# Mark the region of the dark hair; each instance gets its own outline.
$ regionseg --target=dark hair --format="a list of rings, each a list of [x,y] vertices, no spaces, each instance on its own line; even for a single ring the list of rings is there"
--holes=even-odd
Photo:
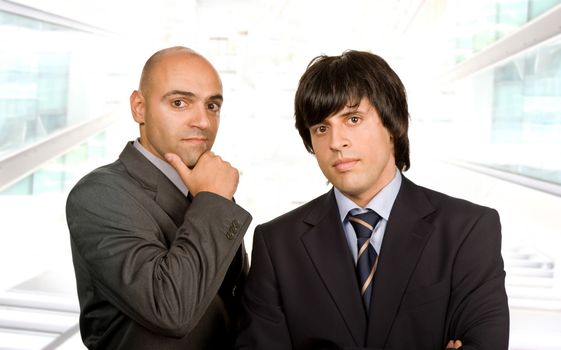
[[[299,82],[295,97],[295,125],[298,130],[306,148],[310,153],[314,153],[311,142],[309,127],[321,122],[326,118],[348,106],[357,106],[365,96],[378,113],[384,126],[392,136],[396,166],[403,171],[410,168],[408,131],[409,115],[405,89],[400,79],[383,58],[371,53],[350,50],[345,52],[340,56],[330,56],[322,55],[315,58],[311,61]]]

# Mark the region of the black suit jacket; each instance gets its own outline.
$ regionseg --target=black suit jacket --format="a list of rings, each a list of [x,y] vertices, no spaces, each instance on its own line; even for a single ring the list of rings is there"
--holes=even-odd
[[[496,211],[420,187],[403,177],[402,184],[388,220],[375,277],[370,312],[366,314],[361,301],[354,263],[347,244],[334,195],[332,191],[272,221],[257,227],[255,231],[250,272],[244,294],[245,325],[237,341],[237,347],[245,349],[397,349],[442,350],[450,339],[461,339],[465,349],[508,349],[509,314],[504,284],[505,273],[501,256],[501,238],[499,218]]]
[[[235,292],[246,279],[247,261],[242,243],[243,236],[251,220],[249,213],[231,201],[211,193],[199,193],[191,203],[162,173],[129,143],[116,162],[95,170],[78,182],[69,195],[67,202],[67,216],[80,305],[80,330],[85,345],[91,349],[213,349],[232,348],[238,314],[239,294]]]

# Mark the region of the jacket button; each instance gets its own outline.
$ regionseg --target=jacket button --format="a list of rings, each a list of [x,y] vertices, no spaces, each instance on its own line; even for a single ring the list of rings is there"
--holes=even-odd
[[[237,233],[238,233],[239,227],[240,226],[238,221],[236,220],[234,220],[231,224],[226,234],[226,236],[229,240],[233,240]]]

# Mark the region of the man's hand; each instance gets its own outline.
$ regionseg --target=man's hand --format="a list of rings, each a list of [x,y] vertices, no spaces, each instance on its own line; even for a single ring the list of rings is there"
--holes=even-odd
[[[446,348],[447,349],[458,349],[462,347],[462,342],[459,340],[450,340],[447,345]]]
[[[192,195],[195,196],[200,192],[211,192],[219,195],[231,200],[237,188],[239,181],[239,174],[238,170],[209,150],[201,155],[193,169],[189,169],[184,163],[178,155],[171,153],[165,154],[165,158],[176,170]]]

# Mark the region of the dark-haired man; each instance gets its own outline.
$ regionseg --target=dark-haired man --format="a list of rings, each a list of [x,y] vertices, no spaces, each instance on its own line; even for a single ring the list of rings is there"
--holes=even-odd
[[[251,220],[250,214],[231,200],[238,186],[239,174],[235,168],[210,151],[218,129],[223,98],[221,81],[217,72],[207,60],[193,50],[183,47],[173,47],[159,51],[150,57],[144,66],[139,87],[129,98],[134,120],[139,124],[140,138],[127,144],[117,161],[93,171],[78,182],[69,195],[67,202],[67,217],[80,306],[80,330],[84,344],[90,349],[179,349],[233,349],[237,326],[240,298],[238,293],[247,273],[247,262],[242,244],[243,236]]]
[[[450,348],[507,350],[508,344],[509,315],[504,283],[505,275],[501,253],[501,237],[499,217],[495,210],[444,195],[414,184],[400,173],[409,169],[408,110],[405,90],[398,76],[381,57],[366,52],[348,51],[339,56],[320,56],[312,61],[300,80],[295,99],[296,126],[308,151],[314,154],[324,175],[334,185],[332,190],[300,207],[256,228],[254,238],[251,267],[243,299],[245,319],[243,329],[237,341],[237,348],[250,349],[391,349],[440,350]]]

